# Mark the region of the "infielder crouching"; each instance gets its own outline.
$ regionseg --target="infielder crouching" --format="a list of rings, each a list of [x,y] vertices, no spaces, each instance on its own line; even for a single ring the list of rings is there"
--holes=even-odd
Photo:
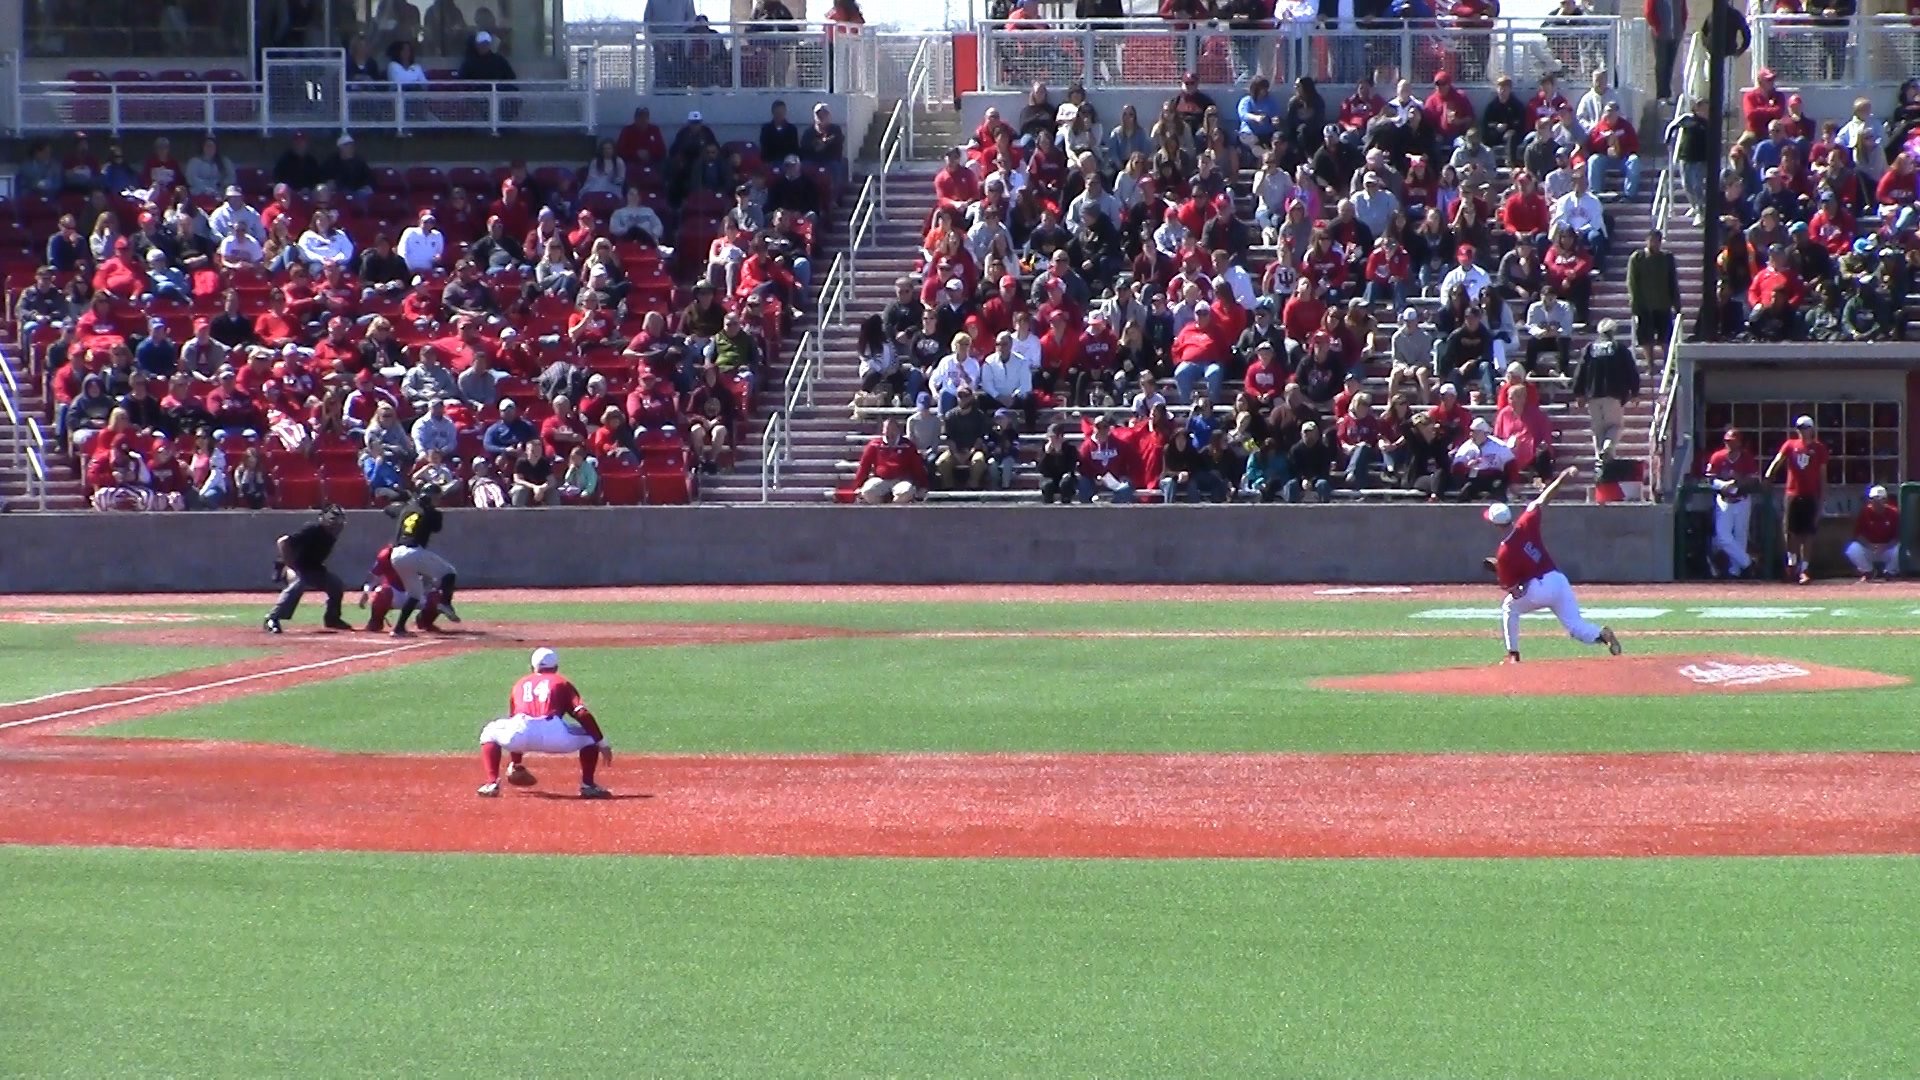
[[[489,798],[499,796],[503,753],[509,758],[506,781],[517,786],[529,786],[537,782],[522,760],[524,753],[578,754],[581,773],[580,796],[585,799],[610,799],[611,793],[594,781],[598,764],[612,761],[612,753],[594,717],[570,681],[559,674],[559,658],[553,648],[534,649],[531,658],[532,673],[518,680],[510,692],[509,715],[486,725],[479,738],[488,781],[478,789],[478,796]]]
[[[1857,517],[1853,539],[1845,550],[1846,557],[1865,581],[1876,575],[1886,579],[1898,573],[1900,549],[1900,512],[1890,501],[1888,489],[1882,485],[1874,485],[1867,491],[1868,499]]]

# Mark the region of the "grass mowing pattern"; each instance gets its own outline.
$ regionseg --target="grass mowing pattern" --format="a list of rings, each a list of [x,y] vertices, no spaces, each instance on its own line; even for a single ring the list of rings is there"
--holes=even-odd
[[[1911,1076],[1920,1066],[1920,1031],[1910,1021],[1920,982],[1920,859],[1226,862],[616,859],[239,854],[0,849],[0,902],[18,947],[0,992],[0,1071],[37,1077],[159,1075],[1146,1076],[1478,1077]]]
[[[1499,647],[1472,639],[1030,639],[905,641],[858,638],[662,649],[568,649],[564,663],[622,750],[651,752],[1082,751],[1321,751],[1836,750],[1920,748],[1920,688],[1797,695],[1528,699],[1354,694],[1313,690],[1315,676],[1467,665]],[[358,751],[470,751],[481,726],[504,708],[504,691],[525,667],[522,651],[489,650],[176,712],[102,729],[102,734],[282,742]],[[1739,638],[1646,638],[1629,644],[1646,652],[1743,652],[1862,667],[1920,678],[1920,651],[1906,638]],[[1593,654],[1562,637],[1541,633],[1528,655],[1538,658]]]

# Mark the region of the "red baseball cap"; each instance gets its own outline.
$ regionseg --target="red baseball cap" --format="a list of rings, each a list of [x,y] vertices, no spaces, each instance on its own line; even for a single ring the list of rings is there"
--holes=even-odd
[[[1776,77],[1774,70],[1769,67],[1760,67],[1756,73],[1756,80],[1764,80],[1771,81]]]
[[[1444,69],[1436,72],[1433,81],[1436,85],[1451,83],[1450,73]]]
[[[1005,275],[1000,279],[999,284],[1001,288],[1013,287],[1017,287],[1018,283],[1017,279],[1011,275]]]
[[[1476,254],[1476,250],[1474,246],[1470,244],[1460,244],[1456,250],[1456,257],[1462,259],[1472,259]]]

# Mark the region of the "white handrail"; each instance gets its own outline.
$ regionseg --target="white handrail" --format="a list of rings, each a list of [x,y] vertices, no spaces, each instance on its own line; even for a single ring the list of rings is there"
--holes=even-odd
[[[794,357],[783,383],[780,412],[789,413],[800,403],[801,394],[810,394],[813,369],[820,352],[815,346],[815,332],[810,330],[803,334],[796,346]]]
[[[1679,389],[1680,354],[1684,346],[1684,314],[1676,314],[1671,329],[1670,343],[1655,400],[1651,431],[1652,487],[1653,497],[1656,501],[1670,494],[1676,486],[1680,470],[1680,449],[1687,441],[1685,435],[1674,430],[1677,414],[1673,404]]]
[[[761,475],[761,503],[769,502],[773,491],[778,487],[782,465],[790,455],[790,435],[785,411],[776,411],[769,419],[763,437],[763,447]]]
[[[848,259],[849,273],[857,278],[858,254],[872,236],[877,221],[884,214],[882,193],[885,175],[875,174],[867,177],[853,209],[849,216],[849,241],[845,253]],[[857,291],[857,280],[853,287]]]
[[[1667,161],[1656,187],[1652,214],[1654,227],[1666,234],[1676,183],[1684,187],[1684,166],[1679,159],[1679,120],[1691,113],[1696,100],[1688,88],[1688,73],[1692,71],[1700,44],[1697,36],[1690,36],[1680,71],[1677,75],[1679,85],[1674,104],[1674,111],[1663,134]]]
[[[823,350],[827,327],[842,321],[851,289],[851,273],[845,253],[836,256],[823,283],[819,298],[819,309],[814,344],[816,351]]]
[[[48,479],[44,460],[41,452],[37,449],[29,448],[26,453],[29,478],[29,494],[33,497],[36,509],[44,511],[47,507]]]

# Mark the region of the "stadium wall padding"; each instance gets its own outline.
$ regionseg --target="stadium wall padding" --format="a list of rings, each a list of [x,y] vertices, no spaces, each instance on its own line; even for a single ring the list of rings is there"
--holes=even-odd
[[[1050,507],[1038,506],[552,508],[543,510],[448,511],[448,528],[433,546],[457,565],[463,586],[518,587],[662,584],[837,583],[1487,583],[1492,581],[1479,564],[1500,537],[1476,505],[1396,506],[1330,504],[1291,506]],[[0,516],[0,593],[85,593],[267,590],[275,537],[314,519],[310,513],[160,513],[156,514],[18,513]],[[1544,535],[1557,562],[1576,582],[1655,582],[1673,579],[1673,513],[1665,504],[1565,505],[1549,509]],[[351,586],[358,585],[376,550],[392,538],[392,520],[369,510],[354,513],[330,566]]]

